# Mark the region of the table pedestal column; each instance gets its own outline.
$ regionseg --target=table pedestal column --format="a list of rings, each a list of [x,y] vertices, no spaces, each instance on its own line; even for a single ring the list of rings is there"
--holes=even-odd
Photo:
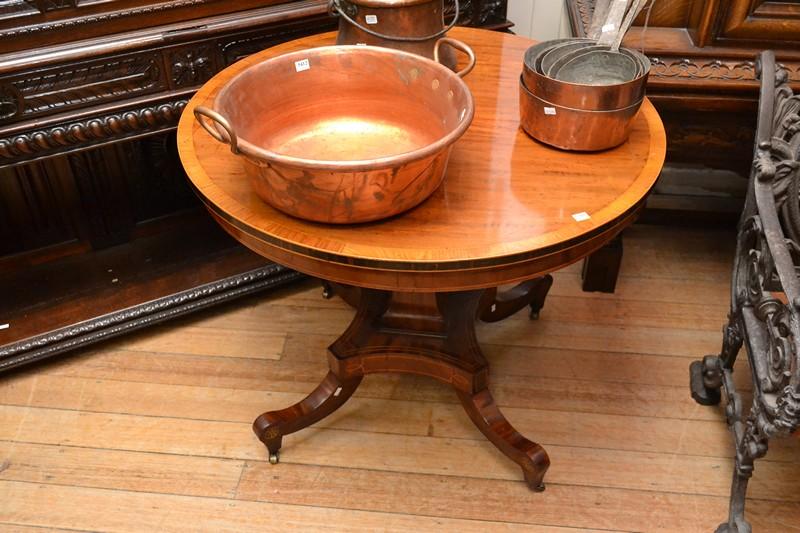
[[[304,400],[284,410],[266,412],[257,418],[253,426],[255,432],[270,452],[270,462],[276,463],[283,436],[295,432],[324,418],[346,402],[355,391],[364,375],[372,373],[397,372],[429,376],[454,387],[466,412],[481,432],[502,452],[521,467],[526,481],[533,490],[544,490],[543,478],[550,461],[542,446],[527,439],[514,429],[500,411],[488,389],[489,377],[488,364],[479,347],[475,333],[475,320],[497,321],[530,304],[533,313],[539,312],[552,279],[548,276],[521,285],[509,292],[498,295],[494,289],[444,293],[406,293],[328,285],[358,310],[346,332],[329,347],[329,373],[319,386]]]

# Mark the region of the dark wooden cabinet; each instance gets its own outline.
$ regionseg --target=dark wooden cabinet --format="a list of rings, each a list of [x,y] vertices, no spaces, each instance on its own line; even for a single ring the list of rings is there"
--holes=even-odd
[[[209,18],[221,15],[232,15],[236,18],[247,19],[249,10],[285,3],[299,3],[285,0],[54,0],[7,0],[0,3],[0,53],[66,44],[70,45],[83,40],[114,35],[110,40],[119,41],[118,36],[123,33],[140,31],[146,28],[160,28],[162,32],[177,33],[187,28],[186,22],[197,21],[197,26],[207,25]],[[287,18],[297,18],[295,12],[300,6],[294,6],[286,12]],[[174,23],[177,27],[171,28]]]
[[[188,98],[216,72],[245,56],[281,42],[335,28],[338,22],[328,14],[327,0],[0,0],[0,371],[296,279],[299,274],[267,262],[229,239],[203,212],[188,185],[176,152],[174,129]],[[463,25],[507,28],[505,0],[461,0]]]
[[[732,177],[731,189],[743,195],[751,161],[758,91],[755,60],[760,50],[773,49],[796,89],[800,83],[800,0],[676,0],[667,2],[656,1],[645,29],[646,12],[642,14],[626,37],[624,45],[644,49],[653,64],[648,86],[648,94],[658,109],[664,121],[668,137],[667,165],[664,174],[665,181],[677,169],[695,168],[699,179],[711,170],[736,172],[741,178]],[[678,193],[673,195],[656,194],[648,205],[667,210],[689,209],[728,212],[733,220],[740,207],[741,197],[724,202],[720,196],[698,194],[684,195]],[[594,0],[566,0],[575,35],[584,35],[593,11]],[[705,184],[696,184],[684,176],[684,189],[703,189]],[[668,183],[660,183],[661,189],[670,188]]]
[[[734,45],[746,46],[755,41],[778,43],[789,46],[800,41],[800,1],[794,0],[771,1],[767,0],[739,0],[728,2],[722,2],[724,6],[705,7],[707,12],[716,7],[718,14],[719,25],[716,31],[708,32],[711,42],[725,46]]]

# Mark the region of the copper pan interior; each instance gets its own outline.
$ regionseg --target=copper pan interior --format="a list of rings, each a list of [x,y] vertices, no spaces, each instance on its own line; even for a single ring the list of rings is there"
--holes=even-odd
[[[551,72],[552,77],[561,81],[592,85],[620,85],[636,79],[641,74],[641,64],[630,56],[620,52],[614,52],[601,48],[587,47],[583,52],[565,56]]]
[[[473,109],[472,97],[463,81],[442,65],[415,55],[383,48],[356,46],[333,46],[311,49],[276,57],[244,71],[221,90],[215,101],[215,109],[228,119],[244,152],[252,156],[303,162],[336,164],[346,162],[375,163],[408,153],[433,152],[462,135],[472,117]]]
[[[552,77],[551,73],[563,60],[564,56],[569,56],[573,53],[589,48],[597,48],[599,45],[590,41],[574,41],[559,44],[549,49],[541,55],[539,62],[539,72],[549,77]]]
[[[603,46],[594,44],[581,47],[582,48],[569,49],[565,46],[558,49],[554,52],[548,53],[546,59],[551,56],[556,57],[550,64],[548,70],[543,72],[548,78],[555,79],[555,75],[561,67],[563,65],[574,57],[584,55],[590,51],[603,49]],[[545,66],[544,59],[541,65]],[[563,53],[558,51],[564,49]]]
[[[524,57],[524,67],[536,72],[541,72],[541,63],[544,57],[552,48],[571,43],[584,42],[591,45],[594,41],[588,39],[568,38],[562,38],[548,41],[544,41],[530,47],[526,51]]]

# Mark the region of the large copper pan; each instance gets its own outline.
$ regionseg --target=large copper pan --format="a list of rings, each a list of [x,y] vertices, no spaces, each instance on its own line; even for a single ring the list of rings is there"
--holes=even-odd
[[[461,77],[439,63],[404,51],[368,46],[333,46],[305,50],[276,57],[244,70],[220,90],[211,109],[199,107],[195,111],[198,122],[217,140],[230,144],[232,152],[242,155],[254,192],[273,207],[300,218],[327,223],[353,223],[382,219],[412,208],[428,197],[442,183],[451,147],[466,131],[474,115],[473,97]],[[470,50],[471,64],[459,74],[465,75],[475,63]]]

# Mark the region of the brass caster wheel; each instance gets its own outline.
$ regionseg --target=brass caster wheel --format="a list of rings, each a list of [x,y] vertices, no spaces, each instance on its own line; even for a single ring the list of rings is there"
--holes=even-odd
[[[270,453],[269,456],[269,460],[270,464],[278,464],[279,462],[279,453],[277,452],[275,453]]]
[[[332,286],[326,282],[322,283],[323,288],[322,295],[324,299],[332,299],[334,295],[334,291]]]

